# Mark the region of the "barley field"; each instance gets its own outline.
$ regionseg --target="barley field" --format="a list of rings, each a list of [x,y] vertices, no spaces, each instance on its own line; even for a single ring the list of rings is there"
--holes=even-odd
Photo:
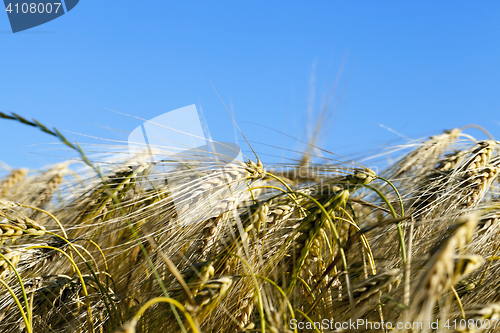
[[[97,160],[58,131],[18,115],[1,113],[1,121],[26,123],[26,131],[42,130],[79,154],[79,158],[38,170],[16,169],[0,180],[0,332],[130,332],[401,332],[500,332],[500,265],[496,262],[500,258],[499,143],[485,129],[481,136],[488,139],[476,139],[477,130],[467,126],[446,131],[393,149],[400,156],[386,168],[376,171],[358,162],[325,151],[324,158],[316,158],[306,149],[301,158],[287,164],[266,165],[255,155],[240,161],[226,161],[222,155],[215,167],[195,151],[178,163],[167,159],[151,163],[141,151],[132,157],[111,157]]]

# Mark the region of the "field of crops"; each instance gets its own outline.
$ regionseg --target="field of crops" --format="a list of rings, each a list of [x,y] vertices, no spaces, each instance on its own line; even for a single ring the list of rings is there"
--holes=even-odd
[[[219,159],[216,168],[197,153],[184,157],[182,163],[168,160],[150,162],[145,154],[97,161],[54,129],[14,114],[0,114],[2,123],[13,121],[26,123],[26,131],[41,130],[61,141],[66,147],[77,152],[80,158],[39,170],[15,169],[0,181],[0,332],[9,332],[289,332],[367,332],[419,332],[432,331],[473,332],[500,331],[500,267],[496,260],[500,258],[499,145],[485,130],[486,140],[475,140],[470,127],[445,131],[432,137],[405,145],[400,157],[387,168],[376,172],[362,164],[325,152],[323,160],[305,153],[295,164],[265,165],[254,155],[242,162]]]

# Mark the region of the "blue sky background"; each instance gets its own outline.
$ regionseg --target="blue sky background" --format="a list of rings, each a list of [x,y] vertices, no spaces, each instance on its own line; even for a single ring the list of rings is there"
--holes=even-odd
[[[302,140],[307,140],[308,109],[314,100],[314,115],[318,113],[340,70],[341,74],[333,101],[332,113],[319,144],[324,148],[345,155],[376,150],[405,141],[387,127],[410,138],[418,138],[439,133],[443,130],[472,123],[482,125],[500,139],[500,2],[488,1],[221,1],[112,1],[82,0],[72,11],[55,20],[24,32],[12,34],[6,13],[0,13],[0,111],[20,114],[59,129],[74,142],[96,142],[75,132],[116,140],[126,140],[128,135],[142,121],[111,112],[111,109],[149,119],[168,111],[192,104],[202,105],[213,139],[234,141],[234,128],[228,115],[210,83],[210,79],[228,106],[234,110],[236,120],[263,160],[279,162],[282,155],[293,157],[291,153],[270,146],[301,150],[304,146],[277,131],[283,132]],[[74,155],[61,149],[56,140],[34,129],[0,119],[0,160],[13,167],[40,167]],[[471,134],[485,137],[472,129]]]

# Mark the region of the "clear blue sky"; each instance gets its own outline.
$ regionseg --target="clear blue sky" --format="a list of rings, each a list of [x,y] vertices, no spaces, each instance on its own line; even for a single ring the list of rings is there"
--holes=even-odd
[[[71,131],[117,140],[126,140],[127,133],[100,128],[95,125],[130,131],[140,124],[138,120],[113,113],[111,109],[149,119],[168,111],[195,103],[202,106],[214,139],[231,140],[234,136],[234,129],[208,78],[212,81],[226,104],[231,105],[238,123],[264,160],[275,161],[284,152],[265,145],[301,149],[300,145],[283,135],[252,123],[263,124],[301,139],[306,139],[307,110],[313,85],[316,92],[314,112],[319,112],[323,97],[332,86],[340,69],[342,74],[334,100],[333,113],[320,146],[339,153],[371,151],[401,138],[379,124],[388,127],[413,139],[438,133],[445,129],[475,123],[484,126],[500,139],[500,2],[487,1],[181,1],[82,0],[72,11],[55,20],[24,32],[12,34],[6,13],[0,13],[0,110],[19,114],[58,128],[73,141],[94,142]],[[13,167],[39,167],[59,160],[49,155],[72,157],[71,153],[57,150],[59,146],[36,144],[57,142],[52,138],[28,127],[0,119],[0,160]],[[312,73],[316,84],[311,84]]]

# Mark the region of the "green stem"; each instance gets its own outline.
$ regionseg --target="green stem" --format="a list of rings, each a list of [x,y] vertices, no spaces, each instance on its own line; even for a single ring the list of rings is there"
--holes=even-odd
[[[158,297],[150,300],[144,304],[134,316],[132,320],[135,322],[137,322],[147,309],[153,305],[161,302],[165,303],[169,303],[170,305],[175,307],[179,309],[183,313],[194,332],[200,332],[200,329],[191,316],[187,311],[184,306],[174,299],[167,297]]]
[[[309,195],[301,192],[291,191],[295,194],[300,195],[306,197],[315,203],[321,211],[325,214],[327,221],[328,221],[334,235],[337,244],[339,248],[339,252],[341,257],[346,276],[346,283],[348,291],[349,299],[352,313],[354,314],[355,308],[352,292],[350,285],[347,262],[344,251],[342,245],[340,241],[340,237],[333,222],[330,215],[327,211],[322,204],[321,204],[315,199]],[[292,282],[288,289],[289,293],[293,287]],[[319,227],[315,232],[315,237],[319,231]]]
[[[104,289],[95,273],[91,268],[91,267],[87,262],[83,256],[69,240],[53,232],[47,231],[47,233],[59,238],[68,244],[71,248],[80,258],[88,267],[98,286],[101,293],[107,297],[109,302],[112,307],[114,314],[119,321],[120,326],[122,321],[121,313],[119,313],[114,305],[112,300],[107,290]],[[109,307],[107,302],[103,299],[105,305],[107,310],[111,318],[111,311]],[[93,243],[96,245],[98,244]],[[107,270],[107,264],[106,267]]]
[[[292,320],[293,319],[295,319],[295,316],[294,311],[292,305],[289,300],[282,288],[279,287],[275,282],[270,279],[260,275],[255,275],[255,276],[264,280],[268,282],[278,289],[278,290],[283,297],[285,298],[287,305],[288,308],[290,312]],[[297,329],[294,329],[294,332],[297,332]]]
[[[260,288],[254,272],[252,268],[248,262],[240,256],[236,254],[232,253],[227,253],[228,255],[233,256],[237,258],[247,267],[249,271],[255,286],[255,291],[257,295],[258,302],[259,316],[260,314],[261,332],[265,333],[265,320],[264,313],[262,296],[260,292]]]
[[[406,265],[406,253],[404,237],[401,222],[396,223],[399,239],[399,244],[401,251],[402,261],[403,265]],[[392,215],[395,219],[399,217],[398,216],[393,207],[383,193],[374,187],[373,187],[369,185],[363,185],[367,188],[370,189],[379,195],[382,200],[386,203],[390,210]]]
[[[82,285],[82,290],[84,294],[86,302],[87,308],[87,314],[88,318],[87,323],[89,327],[89,331],[93,333],[94,331],[94,327],[93,322],[90,302],[85,282],[81,273],[78,267],[72,258],[65,252],[60,249],[50,246],[43,246],[39,245],[37,246],[33,246],[26,248],[29,249],[33,249],[42,248],[54,250],[59,252],[65,256],[70,262],[75,269],[79,277],[80,281]]]
[[[384,181],[391,186],[395,193],[398,198],[400,206],[401,213],[401,217],[403,217],[405,216],[404,211],[404,206],[402,200],[402,198],[399,192],[395,186],[394,187],[393,183],[386,179],[382,177],[377,177],[380,179]]]
[[[23,282],[20,275],[10,260],[6,258],[3,254],[0,253],[0,257],[10,266],[15,274],[20,285],[21,290],[25,304],[26,308],[26,312],[28,313],[28,319],[31,318],[30,314],[30,310],[26,292],[24,286]],[[28,320],[28,324],[30,325],[30,330],[32,330],[32,324],[30,320]]]
[[[32,328],[30,323],[23,309],[21,304],[13,291],[7,284],[3,279],[0,279],[0,283],[7,289],[13,298],[17,305],[21,313],[23,319],[25,323],[26,327],[28,333],[32,333]]]

